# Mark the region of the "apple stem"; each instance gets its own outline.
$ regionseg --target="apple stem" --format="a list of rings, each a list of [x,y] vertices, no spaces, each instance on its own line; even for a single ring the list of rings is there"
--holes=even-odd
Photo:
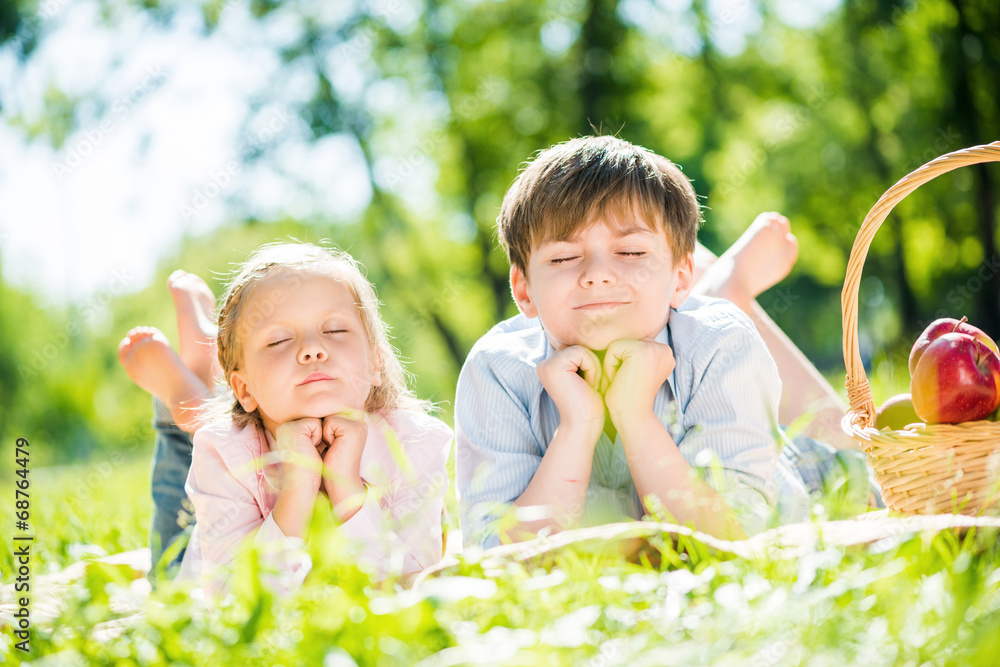
[[[953,331],[953,332],[957,332],[959,327],[964,323],[967,322],[967,317],[963,315],[959,322],[956,325]]]

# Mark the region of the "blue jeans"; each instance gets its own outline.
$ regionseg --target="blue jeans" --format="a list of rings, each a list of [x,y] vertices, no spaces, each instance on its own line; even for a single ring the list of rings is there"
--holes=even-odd
[[[154,505],[150,533],[151,562],[150,579],[155,579],[158,564],[164,553],[184,532],[183,520],[185,524],[193,522],[193,518],[188,518],[190,507],[184,488],[192,458],[192,436],[180,429],[174,422],[165,405],[153,398],[155,443],[151,472],[152,497]],[[179,563],[183,553],[183,548],[162,565],[168,568]]]
[[[780,457],[801,479],[809,495],[814,498],[822,494],[836,492],[844,503],[849,506],[885,507],[880,490],[874,479],[873,471],[867,466],[865,454],[861,451],[848,449],[838,450],[824,442],[799,434],[792,441],[786,438]]]

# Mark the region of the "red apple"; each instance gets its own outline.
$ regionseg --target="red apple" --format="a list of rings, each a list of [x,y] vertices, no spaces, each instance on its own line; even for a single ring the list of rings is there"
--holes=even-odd
[[[1000,350],[995,342],[983,331],[967,322],[964,316],[959,321],[952,318],[941,318],[928,325],[912,347],[908,364],[909,371],[912,376],[919,361],[926,348],[935,340],[946,333],[962,333],[975,337],[994,352],[1000,355]]]
[[[1000,406],[1000,357],[976,337],[961,333],[947,333],[938,337],[924,349],[911,378],[911,395],[916,414],[927,423],[955,423],[986,418]]]

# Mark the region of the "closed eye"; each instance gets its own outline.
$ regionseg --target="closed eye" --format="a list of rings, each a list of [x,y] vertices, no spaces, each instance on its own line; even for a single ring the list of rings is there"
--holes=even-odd
[[[623,251],[618,253],[618,254],[631,257],[640,257],[646,255],[646,251]]]
[[[349,331],[345,329],[337,329],[335,330],[327,330],[322,333],[326,333],[329,334],[342,333],[346,333]]]
[[[266,344],[268,348],[272,348],[277,346],[284,342],[285,342],[291,339],[285,338],[287,339],[283,339]]]
[[[575,255],[570,257],[563,257],[553,258],[548,262],[551,264],[559,264],[567,262],[578,258]]]

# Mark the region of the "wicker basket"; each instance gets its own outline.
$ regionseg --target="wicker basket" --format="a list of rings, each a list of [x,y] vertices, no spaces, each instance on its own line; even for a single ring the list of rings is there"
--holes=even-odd
[[[869,384],[860,357],[858,338],[858,293],[862,270],[871,241],[882,223],[897,203],[921,185],[942,174],[964,166],[1000,160],[1000,141],[948,153],[920,167],[900,180],[882,196],[867,215],[859,231],[850,256],[842,297],[844,358],[847,371],[846,383],[850,408],[843,421],[844,431],[863,446],[889,509],[909,514],[928,513],[994,514],[1000,509],[1000,422],[982,420],[957,424],[914,425],[904,430],[878,430],[874,429],[875,409]]]

